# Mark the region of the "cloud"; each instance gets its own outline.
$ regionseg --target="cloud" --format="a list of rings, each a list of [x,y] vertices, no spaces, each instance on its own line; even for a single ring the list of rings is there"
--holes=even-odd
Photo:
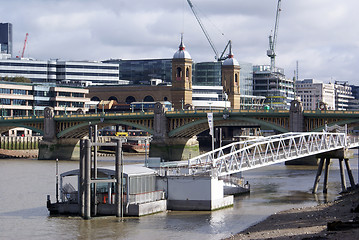
[[[122,0],[106,0],[102,1],[90,0],[35,0],[29,1],[18,0],[14,1],[4,1],[0,10],[1,22],[12,22],[14,29],[14,55],[22,49],[25,33],[29,32],[29,40],[25,55],[44,60],[52,58],[60,58],[66,60],[102,60],[112,58],[134,59],[153,58],[171,58],[178,47],[181,32],[184,32],[186,48],[196,62],[214,60],[214,53],[193,14],[186,0],[155,0],[151,1],[145,0],[128,1]],[[292,77],[298,59],[301,78],[314,78],[325,81],[333,79],[348,80],[352,83],[358,82],[355,72],[359,53],[359,30],[355,25],[359,17],[355,10],[359,8],[359,2],[352,0],[343,1],[327,0],[282,1],[276,52],[276,65],[284,68],[288,77]],[[269,64],[269,58],[265,55],[268,48],[268,37],[274,27],[277,0],[227,0],[223,1],[211,0],[192,0],[218,52],[222,52],[228,40],[232,40],[235,57],[239,60],[256,64]]]

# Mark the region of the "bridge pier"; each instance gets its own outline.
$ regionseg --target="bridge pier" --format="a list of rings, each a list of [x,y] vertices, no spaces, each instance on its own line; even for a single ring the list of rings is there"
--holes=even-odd
[[[150,157],[159,157],[165,161],[174,161],[187,160],[191,158],[199,155],[199,144],[196,137],[190,138],[171,138],[157,139],[153,139],[150,144]]]
[[[196,136],[190,138],[186,137],[180,138],[171,138],[168,136],[167,119],[164,106],[160,102],[156,102],[154,109],[154,122],[153,126],[154,130],[153,135],[153,139],[150,144],[150,157],[159,157],[165,161],[172,161],[187,160],[191,158],[199,155],[199,144],[197,140]]]
[[[331,161],[331,158],[338,158],[339,162],[340,172],[341,184],[342,190],[343,192],[347,191],[346,181],[345,176],[345,171],[343,165],[343,160],[346,166],[347,172],[347,173],[351,187],[354,188],[356,187],[355,183],[349,162],[349,157],[350,159],[351,153],[347,150],[349,149],[340,149],[342,150],[338,150],[323,154],[320,155],[320,160],[314,184],[312,193],[314,194],[317,192],[318,186],[323,169],[324,163],[325,165],[324,178],[323,189],[323,193],[327,193],[328,187],[328,183],[329,169]]]
[[[54,113],[53,108],[47,106],[44,110],[44,133],[42,141],[40,141],[39,145],[39,149],[38,160],[52,160],[56,159],[63,160],[79,160],[80,152],[80,143],[79,139],[69,138],[57,138],[56,133],[56,123],[54,119]]]
[[[39,152],[38,159],[41,160],[53,160],[57,158],[60,160],[79,160],[80,152],[80,139],[69,138],[67,139],[57,139],[54,141],[44,141],[44,140],[39,143]]]

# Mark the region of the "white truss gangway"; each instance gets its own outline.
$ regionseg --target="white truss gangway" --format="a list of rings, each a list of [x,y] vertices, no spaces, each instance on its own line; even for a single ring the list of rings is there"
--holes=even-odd
[[[210,174],[219,177],[257,168],[315,155],[332,151],[357,147],[359,146],[359,140],[344,133],[331,133],[323,131],[324,132],[312,132],[288,133],[265,137],[260,137],[254,140],[235,142],[188,160],[186,163],[188,170],[187,174],[193,175],[204,174]]]

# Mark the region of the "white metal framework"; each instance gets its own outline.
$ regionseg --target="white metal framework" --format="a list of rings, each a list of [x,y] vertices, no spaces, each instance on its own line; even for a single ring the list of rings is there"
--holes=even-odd
[[[230,144],[194,158],[188,160],[188,173],[193,175],[209,173],[216,176],[222,176],[257,168],[287,161],[336,150],[355,147],[359,145],[353,138],[348,137],[346,133],[310,132],[308,133],[289,133],[259,138],[254,140],[237,142]]]

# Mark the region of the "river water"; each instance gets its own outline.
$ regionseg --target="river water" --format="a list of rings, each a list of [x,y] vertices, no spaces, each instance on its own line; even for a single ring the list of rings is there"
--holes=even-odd
[[[322,194],[322,179],[320,183],[317,196],[311,194],[317,167],[301,166],[287,166],[280,164],[245,172],[243,176],[251,185],[251,194],[235,197],[234,206],[229,208],[211,212],[166,212],[137,218],[137,217],[126,218],[122,221],[114,217],[99,217],[86,221],[79,217],[50,217],[46,207],[46,196],[50,194],[53,202],[55,198],[55,161],[47,161],[10,159],[0,161],[0,239],[207,239],[222,239],[238,232],[262,220],[273,213],[287,209],[313,205],[337,198],[341,188],[338,161],[334,161],[330,168],[329,181],[329,191],[327,195]],[[78,168],[78,162],[63,161],[59,163],[60,172]],[[357,157],[350,161],[356,183],[358,174],[358,162]],[[144,161],[137,157],[127,156],[125,162],[139,162]],[[112,165],[112,161],[100,161],[98,166]]]

